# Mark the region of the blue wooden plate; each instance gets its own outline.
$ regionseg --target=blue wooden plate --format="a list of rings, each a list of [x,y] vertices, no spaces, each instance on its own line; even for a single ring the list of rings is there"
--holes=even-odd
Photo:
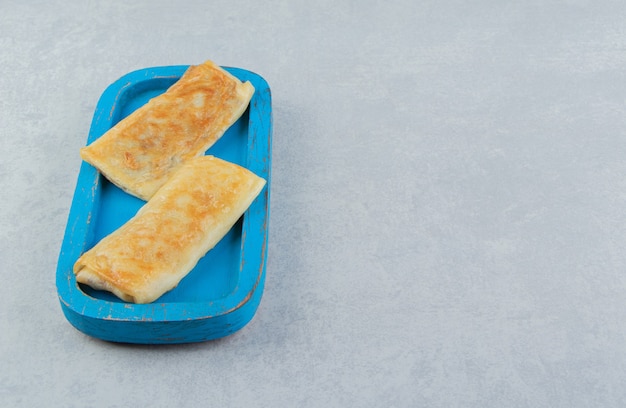
[[[272,128],[271,95],[267,82],[257,74],[243,69],[224,67],[229,72],[243,81],[249,80],[256,89],[249,107],[242,116],[206,153],[242,165],[268,181],[265,188],[237,223],[215,248],[207,253],[177,287],[150,304],[129,304],[107,292],[94,290],[76,282],[72,268],[79,256],[132,217],[145,202],[122,191],[102,176],[89,164],[82,162],[57,267],[56,284],[62,310],[70,323],[79,330],[93,337],[115,342],[157,344],[183,343],[205,341],[226,336],[242,328],[252,319],[260,302],[264,286],[268,231]],[[122,119],[154,97],[164,92],[182,76],[188,66],[170,66],[143,69],[129,73],[110,85],[100,98],[94,116],[87,143],[91,143]]]

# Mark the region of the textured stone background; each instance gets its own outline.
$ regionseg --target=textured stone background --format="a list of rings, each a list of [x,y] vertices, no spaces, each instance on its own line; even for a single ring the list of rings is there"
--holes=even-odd
[[[133,1],[30,1],[0,2],[0,237],[0,399],[6,407],[248,406],[365,407],[622,407],[626,405],[626,43],[626,5],[618,1],[317,1]],[[78,149],[85,143],[95,104],[105,87],[127,72],[148,66],[199,63],[206,59],[259,72],[270,84],[274,100],[274,146],[271,227],[265,296],[253,321],[236,335],[211,343],[160,347],[119,346],[92,339],[73,329],[61,314],[54,281],[55,268],[80,163]]]

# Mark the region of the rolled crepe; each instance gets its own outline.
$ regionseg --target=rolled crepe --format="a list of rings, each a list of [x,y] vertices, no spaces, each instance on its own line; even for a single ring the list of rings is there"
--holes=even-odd
[[[148,200],[181,164],[193,158],[204,154],[245,111],[254,92],[254,86],[248,82],[243,82],[208,60],[203,64],[190,67],[181,78],[164,93],[154,98],[118,123],[103,135],[88,146],[81,149],[81,157],[96,168],[110,181],[125,191],[144,200]]]
[[[150,303],[174,287],[192,270],[199,260],[204,255],[219,242],[251,204],[263,188],[266,181],[243,167],[211,156],[204,156],[189,160],[171,178],[130,220],[81,256],[74,265],[74,272],[77,281],[97,289],[111,292],[121,299],[132,303]]]

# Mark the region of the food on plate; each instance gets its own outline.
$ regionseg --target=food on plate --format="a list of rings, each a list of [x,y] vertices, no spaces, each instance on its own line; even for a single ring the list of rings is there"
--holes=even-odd
[[[243,167],[212,156],[201,156],[187,161],[171,177],[129,221],[106,237],[81,256],[74,265],[74,272],[77,281],[97,289],[109,291],[121,299],[132,303],[150,303],[177,285],[194,267],[203,256],[220,241],[247,209],[262,190],[266,181]]]
[[[90,145],[81,149],[81,157],[96,168],[110,181],[125,191],[144,200],[148,200],[184,162],[204,154],[245,111],[254,92],[254,87],[249,81],[243,82],[212,62],[208,61],[202,64],[190,67],[179,80],[164,93],[154,98],[118,123]]]

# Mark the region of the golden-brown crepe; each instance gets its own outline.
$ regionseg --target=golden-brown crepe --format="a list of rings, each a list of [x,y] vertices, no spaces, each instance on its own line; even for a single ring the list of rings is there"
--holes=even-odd
[[[137,303],[150,303],[177,285],[193,268],[201,257],[218,243],[246,210],[264,187],[266,181],[243,167],[211,156],[202,156],[191,160],[184,164],[156,194],[125,224],[102,240],[78,259],[74,266],[75,279],[96,289],[109,291],[125,301]]]
[[[146,201],[163,185],[171,174],[185,161],[204,154],[243,113],[247,107],[255,90],[250,82],[243,82],[208,60],[203,64],[190,67],[181,78],[164,93],[154,98],[118,123],[90,145],[81,149],[81,157],[96,168],[109,180],[125,191]]]

